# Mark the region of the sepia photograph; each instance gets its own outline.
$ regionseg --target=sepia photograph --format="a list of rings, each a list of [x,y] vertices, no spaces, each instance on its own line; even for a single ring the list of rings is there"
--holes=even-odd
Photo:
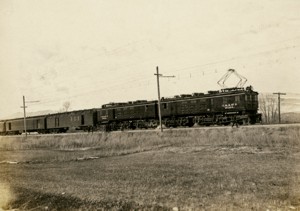
[[[217,210],[260,210],[269,211],[300,210],[300,0],[219,0],[182,0],[0,0],[0,211],[55,210],[160,210],[180,211]]]

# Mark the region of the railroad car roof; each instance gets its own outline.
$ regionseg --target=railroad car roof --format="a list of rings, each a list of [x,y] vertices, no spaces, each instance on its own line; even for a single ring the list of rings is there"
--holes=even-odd
[[[124,103],[111,103],[102,105],[102,109],[116,108],[119,107],[126,107],[137,106],[153,104],[157,102],[157,100],[148,101],[146,100],[139,100],[137,101],[131,101]]]

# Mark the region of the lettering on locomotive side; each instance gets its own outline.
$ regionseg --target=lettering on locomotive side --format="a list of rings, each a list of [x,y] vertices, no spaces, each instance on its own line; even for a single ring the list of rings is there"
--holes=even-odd
[[[106,114],[105,116],[101,116],[101,119],[105,120],[109,118],[108,117]]]
[[[237,103],[232,103],[230,104],[222,104],[222,108],[223,107],[226,109],[232,109],[236,107],[237,105]]]

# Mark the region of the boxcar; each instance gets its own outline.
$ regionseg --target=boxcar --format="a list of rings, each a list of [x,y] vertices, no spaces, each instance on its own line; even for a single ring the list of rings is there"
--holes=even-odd
[[[93,127],[96,121],[96,111],[93,109],[89,109],[87,110],[82,110],[63,113],[51,114],[47,116],[46,121],[47,128],[47,132],[51,133],[54,132],[66,132],[69,130],[88,130]]]
[[[38,116],[34,117],[27,117],[26,120],[26,128],[27,132],[36,132],[41,133],[45,132],[46,127],[45,122],[45,117],[43,116]],[[9,134],[20,134],[25,131],[24,126],[24,119],[22,118],[18,118],[20,119],[7,120],[6,123],[6,133]]]

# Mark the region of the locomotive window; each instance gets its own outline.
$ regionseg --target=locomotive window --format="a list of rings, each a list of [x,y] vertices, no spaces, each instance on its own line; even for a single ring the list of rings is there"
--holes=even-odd
[[[226,104],[228,103],[228,98],[227,97],[223,97],[223,103]]]
[[[239,102],[240,101],[240,97],[239,96],[235,96],[235,102]]]
[[[196,104],[196,100],[192,100],[191,103]]]
[[[226,102],[231,104],[235,102],[235,96],[230,96],[229,98],[228,96],[228,101]]]
[[[145,105],[145,111],[149,110],[148,109],[148,105]]]
[[[55,118],[55,127],[59,127],[59,118]]]
[[[163,103],[163,108],[166,109],[167,109],[167,103]]]

